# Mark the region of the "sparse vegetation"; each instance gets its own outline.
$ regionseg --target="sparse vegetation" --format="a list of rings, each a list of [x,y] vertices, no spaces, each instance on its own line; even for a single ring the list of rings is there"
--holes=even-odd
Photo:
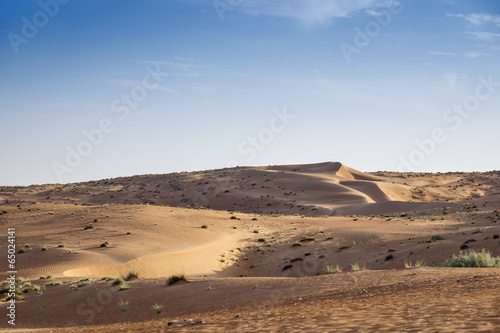
[[[114,280],[112,283],[113,286],[122,285],[120,284],[124,283],[124,281],[123,277],[119,277],[115,279]]]
[[[328,264],[324,266],[324,271],[328,274],[340,272],[344,271],[342,270],[344,269],[340,266],[338,265]]]
[[[435,235],[431,237],[431,241],[435,241],[444,240],[445,238],[443,236],[439,235]]]
[[[293,243],[291,247],[301,247],[304,245],[300,242],[297,242]]]
[[[118,287],[118,289],[119,291],[131,289],[131,285],[129,283],[125,283],[125,282],[121,284]]]
[[[139,273],[135,271],[129,271],[127,275],[124,280],[129,281],[134,279],[138,279],[139,275]]]
[[[206,229],[209,227],[206,225],[202,225],[201,227],[202,229]]]
[[[99,246],[101,247],[108,247],[109,245],[110,244],[106,241]]]
[[[54,280],[52,281],[51,281],[45,284],[45,286],[49,286],[58,285],[62,284],[62,282],[58,280]]]
[[[163,304],[155,303],[152,307],[154,311],[158,314],[160,314],[163,310],[163,306],[164,308]]]
[[[177,275],[173,275],[169,277],[166,281],[166,283],[169,287],[170,286],[180,281],[186,281],[187,283],[188,279],[186,275],[185,277],[185,274],[181,274]]]
[[[492,268],[500,268],[500,257],[493,257],[489,251],[484,249],[479,252],[471,250],[466,253],[458,255],[453,255],[452,258],[447,260],[444,264],[445,267],[472,267],[479,268],[477,267]]]
[[[365,265],[361,266],[357,263],[351,265],[351,271],[360,271],[367,270],[370,269],[366,266],[368,265]]]
[[[44,248],[43,246],[41,250],[43,251],[47,251],[48,249],[48,247],[44,246]]]
[[[420,267],[425,266],[425,260],[421,259],[415,262],[415,264],[412,264],[412,261],[408,262],[405,261],[404,263],[405,269],[416,268]]]
[[[118,303],[119,308],[123,311],[125,312],[125,311],[129,310],[129,301],[127,300],[120,299],[120,301]]]

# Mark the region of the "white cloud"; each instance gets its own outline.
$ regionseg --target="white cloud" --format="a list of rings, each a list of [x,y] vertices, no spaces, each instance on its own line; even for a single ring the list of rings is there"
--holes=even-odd
[[[500,27],[500,15],[490,15],[481,13],[477,14],[475,13],[471,13],[473,14],[446,14],[446,16],[453,17],[462,18],[471,23],[474,25],[479,25],[483,24],[490,23],[490,22],[495,24]]]
[[[477,52],[465,52],[463,55],[463,57],[472,58],[477,58],[485,56],[489,56],[488,55],[487,53]]]
[[[295,0],[244,0],[236,9],[246,14],[254,16],[268,16],[288,18],[297,20],[308,25],[317,24],[322,24],[333,18],[348,17],[359,11],[372,10],[379,8],[398,6],[400,1],[388,0]]]
[[[476,58],[484,56],[488,56],[488,54],[487,53],[477,52],[465,52],[461,55],[462,57],[471,58]],[[428,52],[428,54],[442,56],[448,56],[455,57],[460,55],[456,53],[449,52],[435,51],[430,51],[432,52]]]
[[[499,33],[483,32],[467,32],[466,34],[470,36],[474,39],[485,41],[493,41],[497,38],[500,38],[500,34]]]
[[[452,56],[454,57],[458,55],[456,53],[446,52],[436,51],[432,51],[427,53],[432,55],[447,56]]]

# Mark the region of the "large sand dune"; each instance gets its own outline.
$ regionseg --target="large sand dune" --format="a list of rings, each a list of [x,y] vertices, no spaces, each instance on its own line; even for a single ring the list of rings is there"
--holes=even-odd
[[[42,289],[22,294],[25,300],[17,302],[18,328],[58,332],[126,332],[198,331],[209,332],[291,331],[299,330],[325,332],[334,327],[336,331],[435,331],[436,327],[450,331],[465,330],[492,332],[500,329],[498,281],[500,269],[455,269],[442,267],[445,260],[465,247],[488,250],[494,255],[500,255],[500,173],[403,174],[384,172],[366,174],[338,163],[243,168],[165,175],[147,175],[75,184],[1,188],[0,224],[5,228],[15,226],[17,237],[17,272]],[[128,282],[130,289],[122,290],[101,278],[128,274],[132,271],[138,272],[139,278]],[[173,274],[186,274],[191,281],[167,286],[164,280]],[[405,270],[405,264],[425,261],[425,267]],[[343,273],[327,274],[327,265],[343,267]],[[163,304],[164,310],[158,315],[151,307],[156,303]],[[369,271],[350,271],[353,264],[368,267]],[[123,312],[117,304],[129,300],[129,309]],[[5,250],[8,242],[5,238],[0,240],[0,247]],[[5,320],[0,327],[9,328]]]

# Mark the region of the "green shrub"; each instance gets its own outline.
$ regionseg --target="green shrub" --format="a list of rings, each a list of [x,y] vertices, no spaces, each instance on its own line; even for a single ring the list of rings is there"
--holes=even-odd
[[[139,273],[135,271],[130,271],[125,278],[126,281],[131,281],[129,280],[137,279],[139,277]]]
[[[339,265],[327,264],[324,269],[325,272],[329,274],[333,273],[342,272],[343,268],[340,266]]]
[[[439,235],[435,235],[431,237],[431,241],[435,241],[444,240],[445,238],[443,236]]]
[[[492,257],[490,252],[484,249],[480,253],[473,250],[471,250],[466,253],[459,255],[453,255],[452,258],[447,260],[444,264],[445,267],[471,267],[478,268],[476,267],[495,268],[500,268],[500,257]]]
[[[188,279],[184,274],[180,274],[178,275],[173,275],[169,277],[166,281],[166,283],[169,287],[177,282],[182,281],[188,281]]]
[[[357,263],[351,265],[351,271],[355,271],[368,270],[369,268],[365,265],[361,266]]]
[[[157,314],[161,313],[163,310],[163,304],[156,303],[152,306],[153,310],[155,310]]]

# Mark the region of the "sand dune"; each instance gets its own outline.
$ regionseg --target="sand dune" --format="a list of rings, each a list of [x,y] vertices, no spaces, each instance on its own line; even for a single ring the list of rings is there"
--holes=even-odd
[[[333,327],[338,331],[432,331],[446,327],[449,331],[470,330],[490,332],[499,331],[498,293],[500,269],[455,269],[442,267],[445,260],[465,249],[486,249],[496,256],[500,255],[500,173],[401,174],[388,172],[364,173],[338,163],[241,168],[177,174],[136,176],[75,184],[1,188],[0,225],[16,228],[17,238],[17,272],[41,290],[23,293],[25,300],[17,302],[18,328],[55,332],[180,331],[220,332],[301,330],[323,332]],[[138,272],[139,278],[128,281],[129,287],[122,290],[102,277],[126,275],[132,271]],[[168,286],[164,282],[168,276],[185,273],[191,281]],[[405,264],[426,261],[423,268],[405,270]],[[327,265],[342,267],[343,273],[328,274]],[[356,263],[370,271],[350,271]],[[155,303],[165,306],[159,315],[152,307]],[[130,308],[124,311],[118,305],[128,300]],[[6,239],[0,239],[0,247],[6,249]],[[0,323],[2,329],[8,328],[5,321]],[[25,282],[19,282],[19,288],[26,288]]]

